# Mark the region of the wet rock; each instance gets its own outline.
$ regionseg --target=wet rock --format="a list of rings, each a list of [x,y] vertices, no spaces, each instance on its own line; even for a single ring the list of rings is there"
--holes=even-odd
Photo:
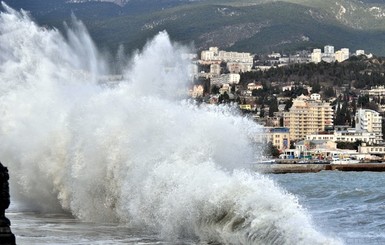
[[[9,219],[5,217],[5,210],[9,207],[10,203],[9,184],[8,182],[9,178],[8,169],[5,167],[0,163],[0,244],[3,245],[12,245],[16,244],[15,241],[15,237],[11,230],[10,226],[11,224]]]

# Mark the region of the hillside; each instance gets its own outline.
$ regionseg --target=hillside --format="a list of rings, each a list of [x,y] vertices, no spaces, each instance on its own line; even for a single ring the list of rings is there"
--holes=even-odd
[[[213,46],[218,46],[223,49],[256,52],[287,51],[299,49],[309,49],[322,47],[327,44],[331,44],[338,48],[347,47],[352,50],[361,49],[380,55],[385,55],[385,20],[384,1],[328,0],[286,0],[282,1],[266,0],[243,0],[239,1],[229,0],[210,0],[194,1],[162,0],[158,1],[140,0],[131,0],[119,5],[110,2],[90,1],[82,3],[73,3],[63,0],[36,0],[32,2],[20,0],[4,1],[16,9],[23,8],[29,10],[36,20],[43,25],[62,28],[63,21],[70,21],[71,12],[84,21],[95,41],[100,47],[115,50],[122,43],[129,51],[142,47],[146,40],[162,30],[167,30],[172,39],[187,44],[193,44],[198,50]]]

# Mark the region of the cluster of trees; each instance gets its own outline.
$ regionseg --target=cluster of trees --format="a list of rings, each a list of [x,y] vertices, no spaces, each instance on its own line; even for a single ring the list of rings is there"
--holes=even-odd
[[[361,89],[383,84],[385,69],[385,62],[380,58],[376,58],[368,59],[364,57],[351,57],[350,59],[341,63],[337,62],[329,63],[323,62],[317,63],[295,64],[287,66],[277,67],[263,71],[258,71],[246,72],[241,74],[241,83],[246,84],[253,81],[259,81],[267,83],[275,81],[284,83],[293,81],[305,83],[313,87],[313,92],[321,92],[322,87],[329,88],[332,86],[341,86],[346,85]],[[333,96],[333,91],[329,89],[327,95]]]

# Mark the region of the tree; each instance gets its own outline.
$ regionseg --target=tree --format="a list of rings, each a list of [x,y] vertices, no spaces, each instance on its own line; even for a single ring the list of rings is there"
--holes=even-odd
[[[277,147],[275,146],[274,146],[272,142],[268,142],[268,143],[266,147],[264,152],[265,154],[265,156],[275,157],[279,157],[280,153]]]
[[[290,100],[286,102],[284,110],[287,111],[289,111],[290,107],[291,108],[293,104],[293,98],[290,98]]]
[[[211,89],[211,93],[214,94],[219,94],[219,92],[220,88],[216,85],[213,85]]]
[[[264,104],[262,104],[260,109],[260,113],[259,117],[262,118],[263,118],[265,113],[264,108]]]
[[[276,97],[273,97],[269,102],[269,117],[273,117],[274,116],[274,112],[278,112],[278,102]]]

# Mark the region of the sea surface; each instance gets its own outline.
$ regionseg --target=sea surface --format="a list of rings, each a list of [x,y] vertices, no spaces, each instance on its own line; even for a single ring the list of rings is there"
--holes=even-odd
[[[346,244],[385,244],[385,173],[365,172],[351,172],[326,171],[317,173],[268,175],[288,191],[294,194],[299,198],[300,202],[311,215],[315,226],[318,230],[329,236],[340,238]],[[7,214],[12,223],[12,230],[16,236],[18,244],[205,244],[192,240],[180,240],[172,242],[162,241],[155,233],[148,231],[131,229],[121,225],[83,222],[64,214],[41,214],[29,212],[16,212],[14,204]]]
[[[325,171],[318,173],[271,175],[270,176],[287,190],[295,195],[299,198],[300,202],[308,211],[312,215],[315,226],[327,234],[342,238],[345,244],[385,244],[385,173],[369,172],[352,172]]]

